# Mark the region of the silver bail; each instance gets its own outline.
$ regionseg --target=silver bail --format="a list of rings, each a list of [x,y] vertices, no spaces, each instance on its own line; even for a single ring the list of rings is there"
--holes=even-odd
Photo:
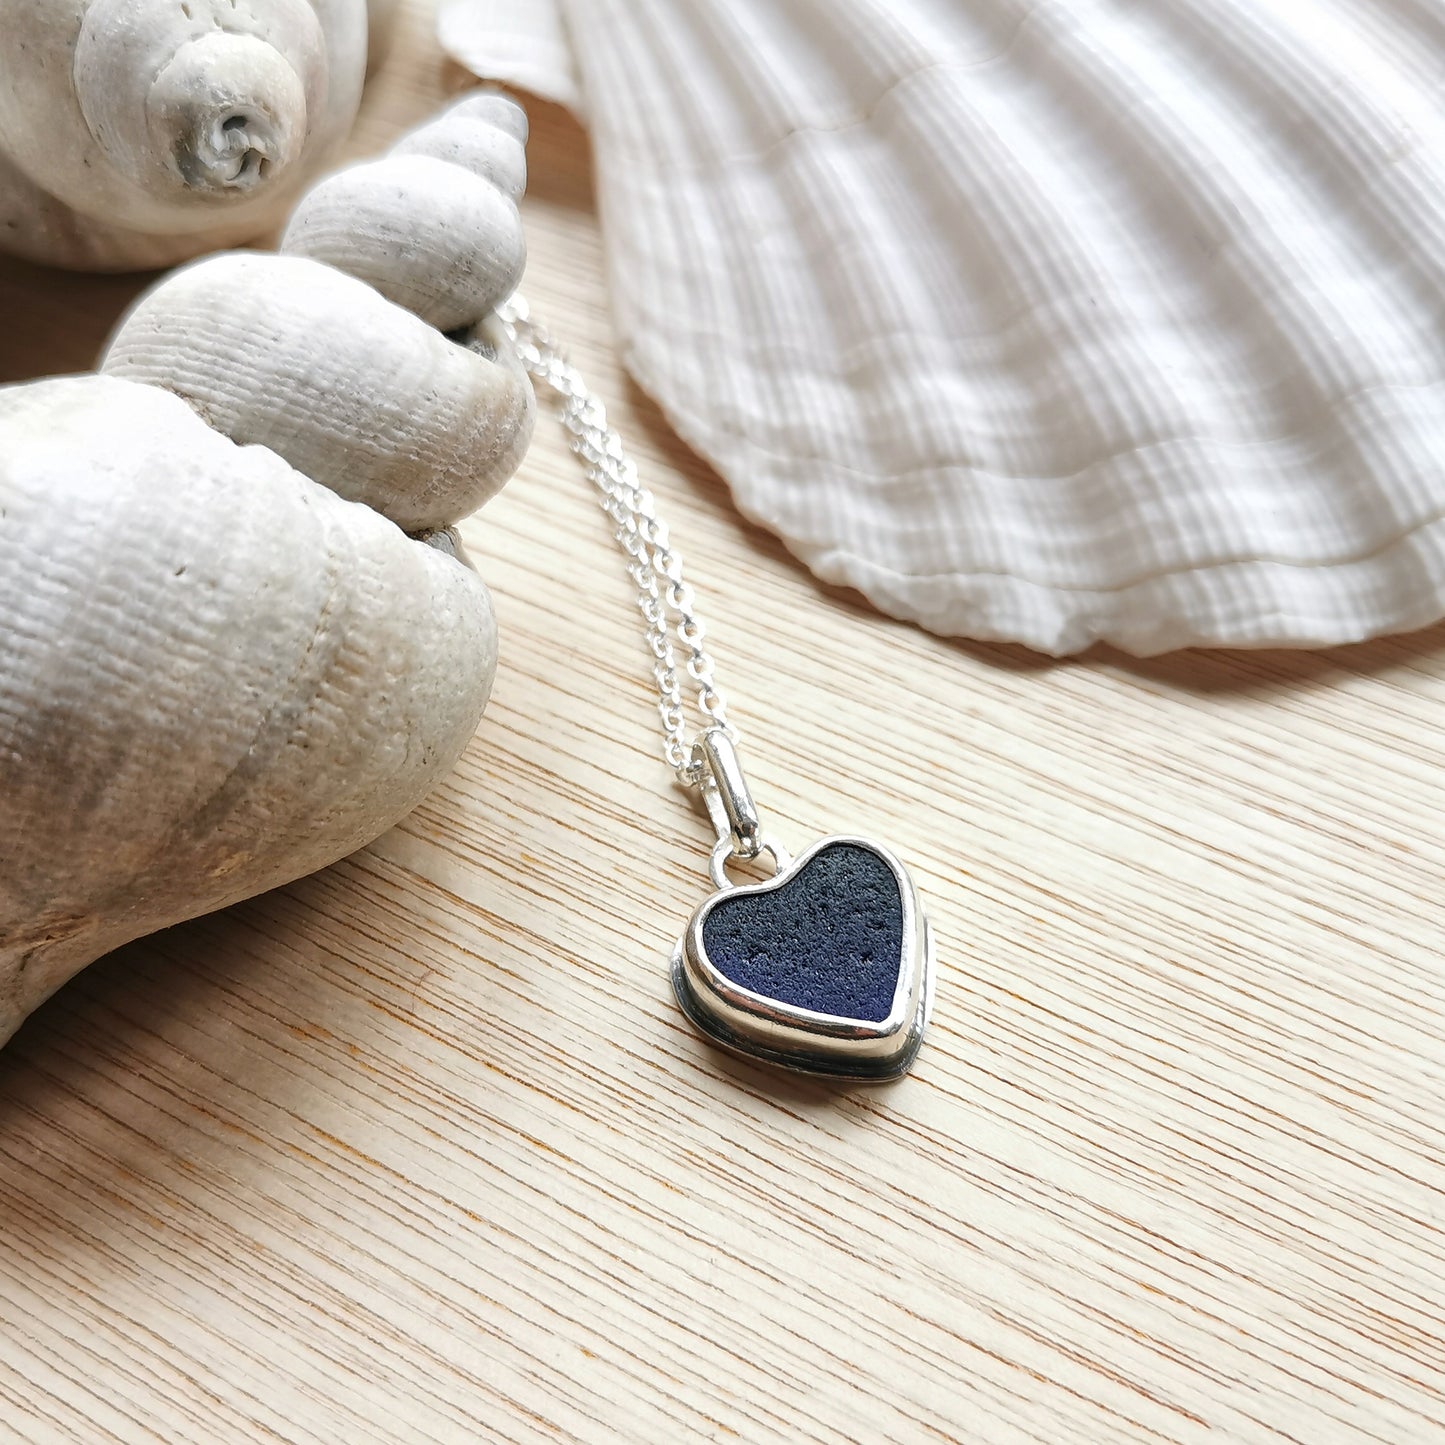
[[[760,819],[741,767],[736,748],[724,728],[715,727],[707,730],[693,746],[692,759],[701,776],[703,798],[720,843],[729,842],[733,856],[753,859],[763,850],[763,841]]]

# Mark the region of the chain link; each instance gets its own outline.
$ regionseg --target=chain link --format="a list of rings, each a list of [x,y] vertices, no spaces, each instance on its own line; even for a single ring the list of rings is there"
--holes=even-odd
[[[723,727],[733,736],[726,718],[726,703],[713,681],[714,664],[705,647],[705,627],[696,613],[692,588],[683,580],[681,559],[669,543],[666,526],[657,518],[653,494],[639,483],[635,465],[625,453],[618,433],[608,425],[604,406],[542,326],[531,319],[525,299],[516,294],[497,314],[531,377],[558,395],[571,450],[581,459],[627,560],[627,570],[637,589],[637,606],[644,620],[664,737],[664,756],[684,786],[700,786],[703,770],[693,759],[693,739],[689,738],[674,636],[686,655],[685,672],[695,687],[697,708],[709,726]]]

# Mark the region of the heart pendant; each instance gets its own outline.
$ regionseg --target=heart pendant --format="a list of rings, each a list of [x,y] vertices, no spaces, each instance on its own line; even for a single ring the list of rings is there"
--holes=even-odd
[[[672,957],[672,981],[680,1005],[706,1037],[735,1053],[798,1070],[858,1079],[885,1080],[905,1074],[919,1048],[932,1001],[932,938],[912,881],[903,866],[886,848],[860,837],[825,838],[794,863],[783,862],[774,878],[755,885],[725,885],[696,910]]]

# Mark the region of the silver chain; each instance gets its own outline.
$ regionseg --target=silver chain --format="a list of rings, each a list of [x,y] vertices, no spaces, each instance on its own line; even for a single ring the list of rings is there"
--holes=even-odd
[[[625,453],[618,433],[608,425],[604,406],[542,326],[531,319],[525,298],[515,295],[497,313],[531,377],[558,395],[571,450],[581,459],[627,560],[627,570],[637,589],[637,606],[644,620],[664,737],[664,756],[684,786],[699,786],[704,779],[687,727],[674,635],[686,655],[685,671],[696,688],[697,707],[708,726],[725,728],[732,735],[725,713],[725,700],[713,682],[714,663],[704,646],[705,627],[696,614],[692,588],[683,580],[681,559],[669,543],[666,526],[657,518],[653,494],[638,482],[636,466]]]

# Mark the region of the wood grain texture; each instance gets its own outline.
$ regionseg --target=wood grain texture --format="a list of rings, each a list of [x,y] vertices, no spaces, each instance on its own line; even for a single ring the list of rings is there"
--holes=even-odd
[[[1445,965],[1442,955],[1444,630],[1321,655],[1187,655],[1141,664],[1105,652],[1064,664],[928,638],[822,588],[730,509],[725,490],[626,381],[613,354],[585,136],[559,111],[533,107],[529,291],[632,437],[702,597],[761,803],[786,842],[854,828],[886,838],[914,866],[939,938],[940,986],[933,1034],[911,1079],[870,1092],[781,1079],[720,1058],[694,1038],[670,1001],[665,956],[705,885],[707,826],[656,758],[646,672],[627,583],[584,483],[545,420],[524,472],[464,533],[497,598],[504,644],[495,701],[457,774],[405,824],[356,857],[297,885],[128,948],[81,975],[0,1054],[0,1432],[5,1442],[931,1442],[1427,1442],[1445,1439]],[[9,265],[0,272],[0,375],[84,367],[138,281],[60,278]],[[421,118],[455,85],[414,6],[354,143],[364,153]]]

